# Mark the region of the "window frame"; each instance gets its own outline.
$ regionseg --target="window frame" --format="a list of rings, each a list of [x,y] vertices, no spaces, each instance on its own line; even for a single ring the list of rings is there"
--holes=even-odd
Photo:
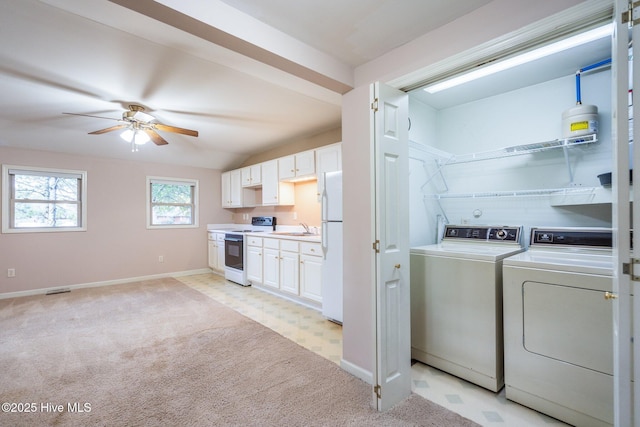
[[[2,164],[2,233],[33,233],[66,232],[82,232],[87,231],[87,171],[40,167]],[[79,205],[78,214],[79,225],[71,227],[67,226],[62,227],[15,227],[15,201],[14,196],[15,188],[10,184],[13,180],[11,175],[22,175],[15,172],[21,172],[25,175],[54,176],[63,177],[75,177],[80,180],[78,192],[79,199],[72,202]],[[49,201],[55,203],[69,203],[69,201]]]
[[[187,228],[199,228],[199,180],[195,179],[176,178],[170,177],[146,176],[146,225],[147,229],[164,229]],[[190,185],[192,188],[192,203],[188,204],[192,207],[192,224],[152,224],[152,209],[153,205],[165,205],[162,203],[154,203],[152,200],[152,184],[157,183],[176,185]]]

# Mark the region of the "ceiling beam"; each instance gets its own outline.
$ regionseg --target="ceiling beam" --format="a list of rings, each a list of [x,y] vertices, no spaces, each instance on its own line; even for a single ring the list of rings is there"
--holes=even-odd
[[[223,47],[340,94],[344,94],[353,88],[353,74],[352,69],[329,56],[309,46],[304,45],[305,54],[294,58],[294,51],[299,53],[302,43],[248,16],[244,15],[245,25],[236,25],[240,12],[233,9],[235,16],[225,21],[225,17],[220,15],[220,11],[229,12],[230,7],[216,2],[207,2],[208,11],[197,18],[193,17],[199,11],[191,9],[187,14],[153,0],[110,0],[111,2],[188,33],[207,41]],[[280,45],[266,46],[266,33],[273,35]],[[215,16],[217,23],[201,21],[212,16],[211,7],[217,7]],[[290,56],[281,45],[284,38],[288,38],[287,42],[291,43]],[[186,7],[183,2],[178,2],[175,6]],[[232,21],[239,30],[233,30]],[[226,27],[223,31],[220,27]],[[253,27],[248,29],[248,25]]]

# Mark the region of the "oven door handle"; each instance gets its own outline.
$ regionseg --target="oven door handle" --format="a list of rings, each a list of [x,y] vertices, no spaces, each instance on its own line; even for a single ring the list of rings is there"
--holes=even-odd
[[[242,239],[238,239],[226,238],[223,240],[233,242],[241,242],[244,240]]]

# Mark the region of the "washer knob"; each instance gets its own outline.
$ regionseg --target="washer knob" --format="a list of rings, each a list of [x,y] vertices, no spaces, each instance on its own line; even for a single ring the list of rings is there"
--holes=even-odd
[[[506,230],[502,229],[496,232],[496,237],[501,240],[503,240],[507,238],[508,237],[508,233]]]

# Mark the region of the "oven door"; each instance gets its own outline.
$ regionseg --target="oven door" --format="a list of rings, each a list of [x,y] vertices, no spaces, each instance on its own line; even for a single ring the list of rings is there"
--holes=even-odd
[[[243,270],[243,235],[234,235],[226,234],[225,237],[225,266],[231,268],[238,270]]]

